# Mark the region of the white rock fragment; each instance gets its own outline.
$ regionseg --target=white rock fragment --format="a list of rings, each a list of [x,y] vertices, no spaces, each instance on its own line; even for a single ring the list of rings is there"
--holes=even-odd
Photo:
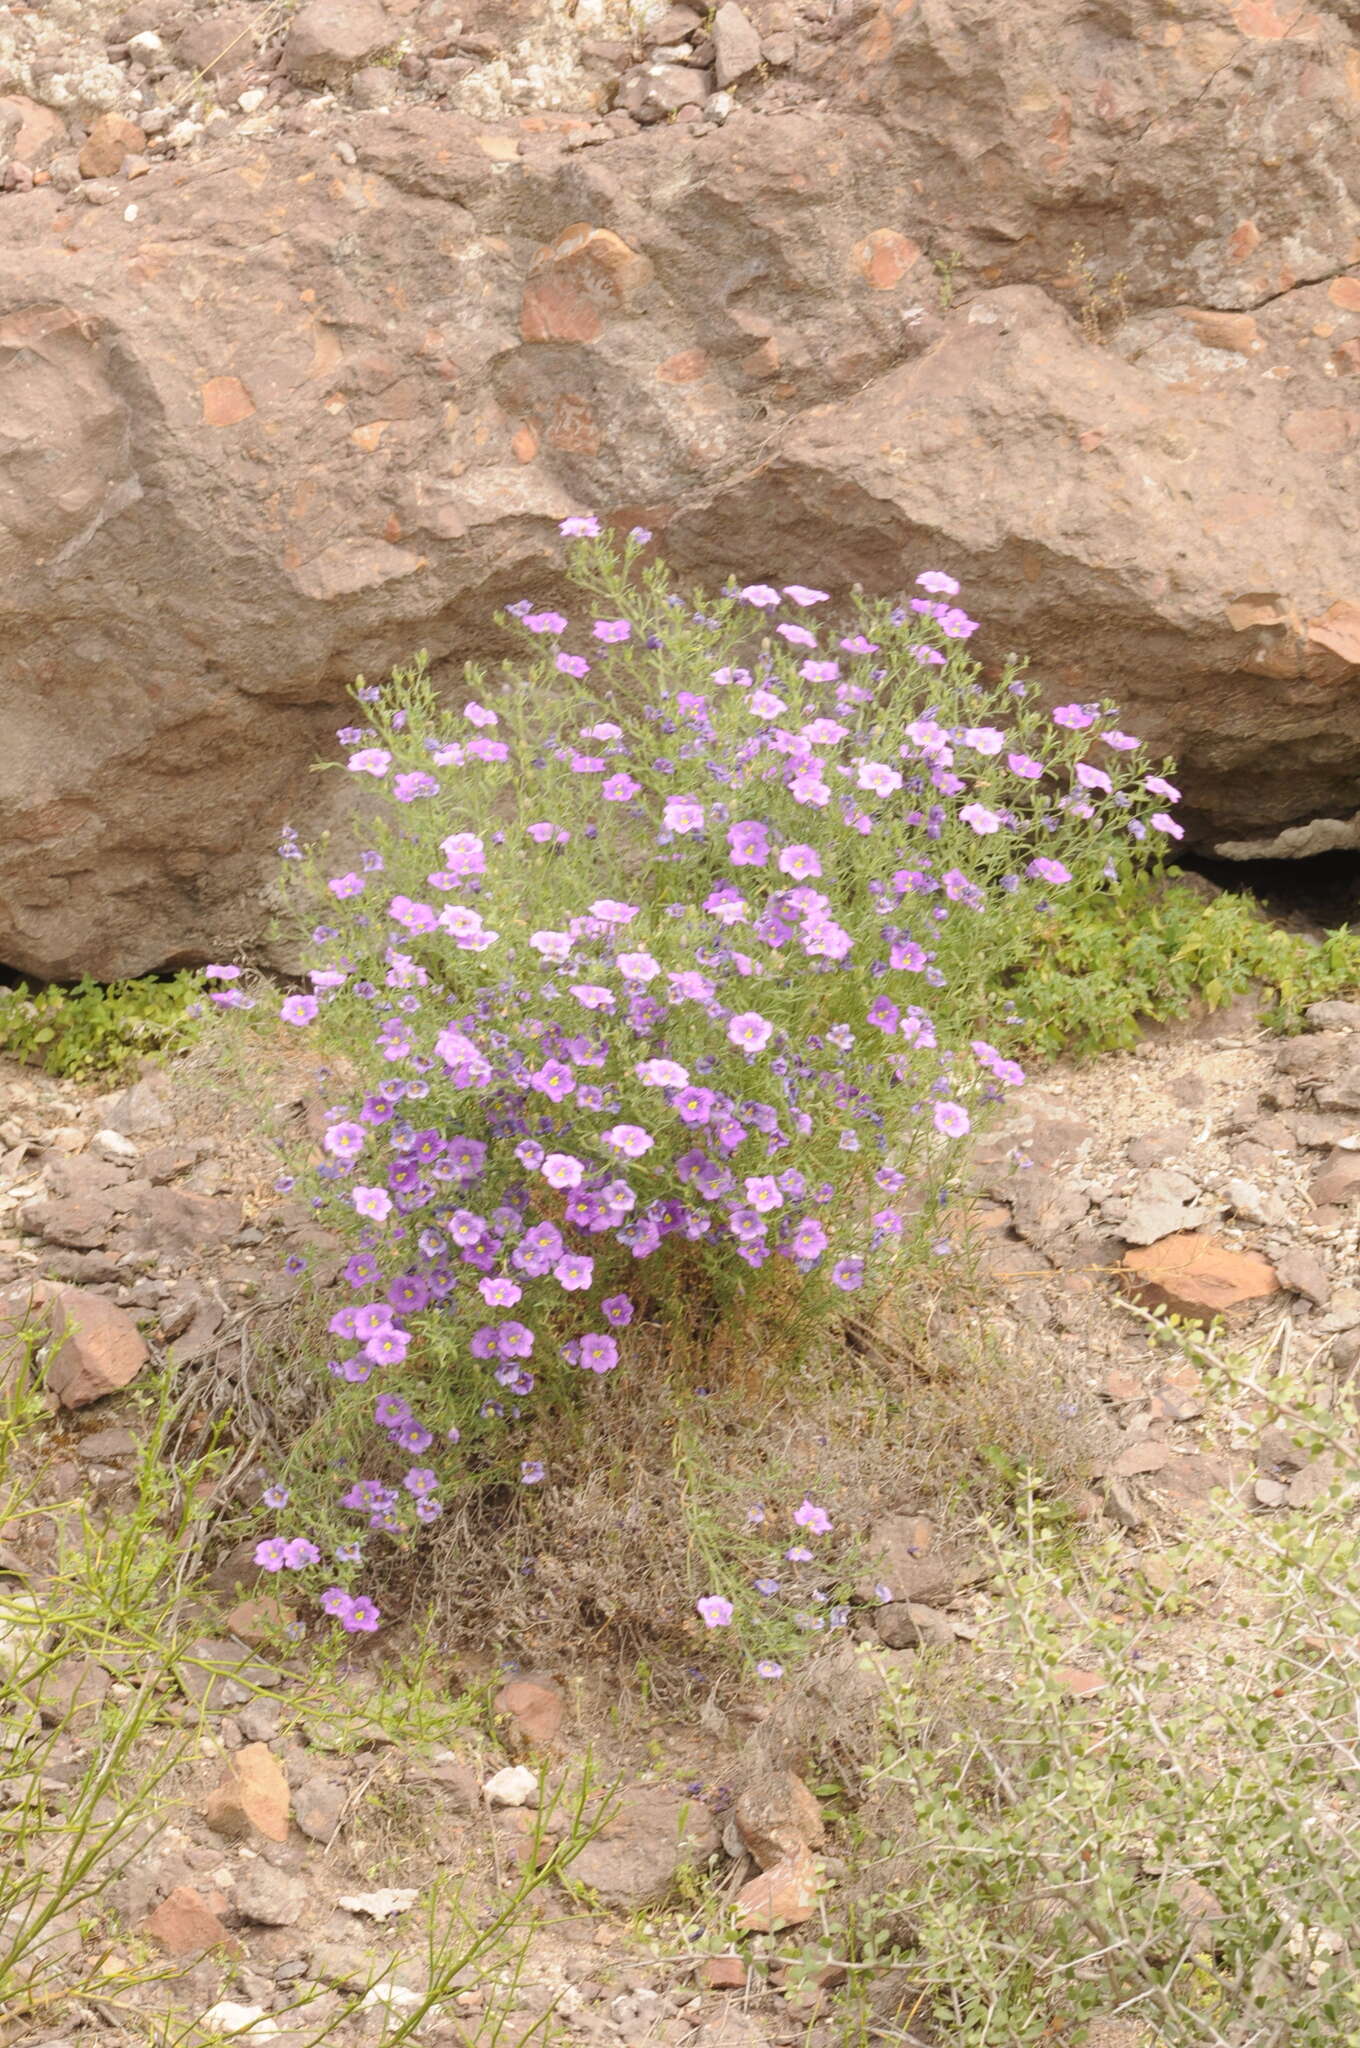
[[[418,1899],[418,1889],[385,1888],[371,1893],[346,1895],[339,1898],[338,1903],[341,1908],[356,1915],[361,1915],[381,1922],[392,1919],[409,1910]]]
[[[483,1796],[489,1806],[520,1807],[537,1803],[538,1779],[535,1772],[523,1765],[503,1768],[487,1779],[483,1786]]]
[[[265,88],[254,87],[246,90],[239,94],[236,104],[245,113],[250,114],[256,112],[263,104],[268,95]]]
[[[105,1128],[96,1132],[91,1142],[91,1149],[107,1160],[115,1162],[133,1161],[139,1157],[139,1148],[130,1138],[115,1130]],[[135,217],[135,207],[125,214],[125,218]]]

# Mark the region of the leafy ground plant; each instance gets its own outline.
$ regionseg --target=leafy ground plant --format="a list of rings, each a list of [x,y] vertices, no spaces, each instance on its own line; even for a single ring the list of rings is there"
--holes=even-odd
[[[43,1068],[58,1077],[80,1081],[101,1077],[116,1078],[147,1053],[173,1054],[185,1048],[204,1012],[202,979],[197,972],[183,972],[170,977],[149,976],[101,984],[87,976],[69,987],[53,984],[35,990],[22,982],[11,988],[0,988],[0,1053]]]
[[[648,1381],[628,1370],[685,1329],[717,1334],[759,1309],[773,1318],[779,1372],[797,1370],[797,1335],[858,1312],[952,1247],[941,1220],[960,1146],[977,1116],[1025,1077],[1008,1050],[1020,1031],[1005,977],[1031,956],[1039,932],[1143,868],[1180,829],[1167,808],[1179,794],[1102,704],[1045,705],[1013,668],[988,684],[966,650],[975,628],[947,574],[927,570],[905,606],[864,605],[847,630],[816,625],[826,594],[803,585],[733,587],[716,601],[677,594],[637,533],[616,553],[587,521],[571,521],[583,619],[516,604],[526,655],[494,684],[471,670],[460,707],[439,702],[421,665],[355,694],[363,722],[341,730],[348,768],[378,795],[368,843],[351,862],[306,857],[287,834],[316,965],[277,1013],[284,1027],[310,1034],[332,1090],[313,1205],[354,1246],[343,1273],[352,1298],[332,1314],[333,1443],[365,1445],[336,1491],[354,1533],[322,1550],[314,1486],[265,1494],[280,1519],[256,1561],[316,1580],[323,1607],[350,1633],[372,1632],[381,1617],[364,1581],[374,1552],[433,1525],[468,1488],[552,1486],[556,1421],[586,1386],[618,1372],[615,1400],[639,1399]],[[824,1507],[790,1502],[796,1551],[827,1533]],[[209,968],[221,1009],[252,1006],[237,968]],[[711,1586],[694,1603],[708,1629],[730,1627],[734,1602]]]

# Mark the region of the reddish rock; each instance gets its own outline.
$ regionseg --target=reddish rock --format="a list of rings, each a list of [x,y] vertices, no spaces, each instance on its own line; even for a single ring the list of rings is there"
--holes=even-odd
[[[1065,1666],[1055,1668],[1052,1674],[1053,1680],[1065,1693],[1075,1698],[1089,1697],[1107,1686],[1108,1680],[1100,1671],[1077,1667]]]
[[[494,1710],[509,1721],[510,1746],[515,1753],[548,1748],[554,1743],[562,1724],[566,1704],[560,1688],[550,1681],[531,1677],[513,1679],[499,1689],[495,1697]]]
[[[1158,1307],[1193,1318],[1206,1319],[1243,1304],[1265,1298],[1280,1291],[1274,1268],[1256,1253],[1235,1250],[1217,1238],[1204,1232],[1181,1232],[1126,1254],[1119,1269],[1131,1293],[1147,1306]]]
[[[191,20],[175,42],[175,57],[180,66],[191,73],[218,80],[228,79],[245,68],[255,58],[262,24],[260,16],[252,9],[235,6]]]
[[[1189,829],[1203,844],[1257,842],[1312,816],[1349,816],[1360,757],[1360,595],[1350,518],[1357,444],[1299,447],[1297,417],[1348,409],[1360,326],[1353,45],[1329,5],[1223,51],[1218,31],[1177,35],[1153,0],[1132,0],[1119,25],[1051,0],[970,10],[864,6],[797,23],[817,100],[777,111],[764,81],[743,80],[741,116],[718,129],[609,114],[586,152],[566,147],[562,126],[491,124],[426,105],[345,115],[346,164],[331,132],[279,134],[226,174],[214,148],[179,156],[132,222],[117,204],[35,234],[53,196],[0,206],[0,358],[6,365],[1,480],[0,961],[44,977],[119,974],[226,951],[256,928],[273,825],[324,826],[342,778],[309,775],[359,658],[380,671],[425,645],[434,661],[504,650],[490,616],[512,588],[558,600],[559,519],[586,508],[637,508],[680,568],[718,586],[730,572],[898,594],[923,565],[961,577],[985,663],[1019,647],[1062,698],[1099,697],[1117,675],[1125,724],[1180,760]],[[528,235],[584,223],[584,276],[558,250],[530,276]],[[1246,336],[1186,319],[1184,305],[1254,324],[1264,346],[1245,355],[1203,341]],[[710,363],[699,386],[659,383],[656,366],[702,349]],[[950,311],[929,265],[906,242],[958,261]],[[542,7],[497,2],[479,32],[541,18]],[[376,35],[427,29],[403,0]],[[782,10],[739,0],[772,44]],[[673,93],[702,96],[706,74],[680,66]],[[1320,283],[1296,283],[1300,248]]]
[[[288,1840],[290,1797],[287,1780],[277,1759],[264,1743],[248,1744],[230,1758],[225,1776],[208,1796],[202,1815],[211,1829],[231,1839],[247,1839],[253,1832],[277,1843]]]
[[[333,86],[343,83],[352,73],[392,47],[401,31],[377,0],[307,0],[293,18],[283,52],[283,67],[288,76],[301,83],[316,86]]]
[[[130,1384],[151,1355],[131,1316],[104,1297],[75,1287],[50,1287],[47,1292],[45,1311],[54,1344],[46,1365],[46,1383],[65,1408],[81,1408]]]
[[[1254,354],[1265,346],[1255,320],[1250,314],[1187,308],[1182,315],[1192,325],[1196,338],[1203,346],[1245,356]]]
[[[18,124],[10,148],[11,158],[35,170],[43,166],[60,151],[66,140],[66,124],[61,114],[23,95],[0,96],[0,123],[8,116],[17,117]]]
[[[1309,1192],[1315,1207],[1345,1206],[1360,1196],[1360,1153],[1338,1150],[1331,1153],[1313,1178]]]
[[[732,1989],[744,1989],[747,1981],[747,1967],[745,1959],[739,1954],[733,1953],[720,1956],[710,1956],[704,1960],[699,1969],[700,1980],[707,1988],[715,1990]]]
[[[146,150],[147,140],[143,130],[133,122],[113,113],[105,113],[97,119],[79,153],[78,164],[82,177],[87,180],[115,176],[129,155],[140,155]]]
[[[1283,1288],[1303,1296],[1324,1309],[1330,1300],[1332,1291],[1331,1279],[1317,1254],[1305,1246],[1295,1245],[1277,1259],[1275,1268],[1278,1280]]]
[[[717,87],[723,91],[756,70],[762,61],[761,38],[742,8],[733,0],[722,0],[713,16],[712,35],[715,52],[715,74]]]
[[[241,1600],[226,1613],[223,1624],[225,1631],[250,1647],[257,1648],[275,1643],[296,1621],[296,1612],[272,1595],[264,1594]]]
[[[111,1682],[108,1672],[91,1658],[72,1654],[45,1671],[30,1691],[44,1725],[52,1727],[68,1724],[76,1727],[104,1702]]]
[[[227,1930],[210,1900],[189,1886],[179,1886],[168,1895],[143,1924],[143,1932],[172,1958],[187,1958],[220,1948],[238,1956],[242,1953],[240,1945]]]
[[[540,250],[532,262],[521,305],[521,331],[525,342],[593,342],[603,333],[606,321],[626,308],[653,276],[652,264],[610,230],[583,224],[565,230],[555,242]]]
[[[877,291],[891,290],[913,269],[923,252],[920,244],[892,229],[879,228],[856,244],[852,253],[855,267],[871,288]]]
[[[734,1916],[737,1926],[753,1932],[768,1932],[802,1924],[811,1918],[816,1910],[818,1891],[816,1866],[810,1850],[802,1848],[793,1855],[773,1865],[741,1888],[735,1901]]]
[[[734,1818],[741,1841],[763,1870],[768,1870],[810,1846],[818,1846],[825,1840],[825,1826],[817,1799],[803,1780],[789,1770],[774,1769],[762,1771],[743,1787],[735,1803]]]
[[[680,1801],[664,1793],[640,1789],[622,1793],[602,1828],[571,1861],[572,1880],[596,1893],[603,1903],[630,1909],[665,1901],[683,1870],[701,1868],[711,1860],[719,1845],[718,1831],[707,1808],[696,1801]]]

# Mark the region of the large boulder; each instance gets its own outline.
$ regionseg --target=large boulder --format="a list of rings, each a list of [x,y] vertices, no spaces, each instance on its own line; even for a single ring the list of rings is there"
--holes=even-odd
[[[653,527],[682,568],[896,589],[927,564],[963,575],[984,660],[1027,649],[1038,681],[1064,695],[1113,694],[1131,727],[1178,754],[1199,842],[1264,845],[1285,827],[1352,815],[1360,753],[1360,209],[1360,75],[1341,0],[1301,13],[1261,0],[1198,0],[1193,19],[1172,21],[1153,0],[960,0],[950,8],[853,5],[788,31],[775,0],[751,0],[754,28],[797,49],[797,75],[751,73],[728,125],[484,121],[426,106],[348,115],[316,133],[236,134],[202,159],[151,162],[130,206],[84,206],[50,188],[12,193],[0,208],[0,732],[0,962],[41,975],[112,974],[211,957],[251,939],[275,827],[315,823],[340,779],[306,772],[340,722],[346,683],[428,648],[437,671],[500,645],[489,615],[512,597],[551,598],[561,563],[558,519],[582,509]]]

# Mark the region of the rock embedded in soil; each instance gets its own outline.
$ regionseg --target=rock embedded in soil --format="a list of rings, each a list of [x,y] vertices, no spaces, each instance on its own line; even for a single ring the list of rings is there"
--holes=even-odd
[[[708,1809],[694,1800],[683,1801],[665,1793],[639,1787],[622,1792],[610,1818],[571,1862],[572,1881],[589,1887],[605,1904],[630,1909],[664,1903],[683,1871],[703,1868],[719,1848],[719,1832]]]
[[[923,1603],[912,1601],[896,1601],[880,1605],[874,1612],[874,1623],[879,1638],[886,1647],[897,1649],[952,1646],[955,1640],[953,1629],[946,1615]]]
[[[348,1796],[344,1788],[333,1781],[321,1778],[309,1778],[298,1786],[294,1794],[294,1820],[300,1831],[310,1839],[330,1843],[344,1819]]]
[[[733,0],[724,0],[713,16],[712,31],[715,54],[715,74],[718,88],[724,90],[756,70],[762,61],[761,38],[742,8]]]
[[[151,1356],[132,1317],[105,1298],[71,1286],[46,1288],[43,1307],[54,1344],[46,1364],[46,1383],[64,1408],[80,1409],[131,1384]]]
[[[805,1847],[767,1869],[740,1889],[733,1909],[736,1925],[750,1932],[773,1932],[783,1928],[801,1925],[812,1917],[817,1908],[818,1886],[816,1865],[810,1850]]]
[[[740,1790],[734,1808],[735,1825],[742,1844],[764,1871],[794,1855],[802,1848],[820,1846],[825,1838],[825,1825],[816,1797],[802,1779],[789,1770],[770,1769],[757,1772]]]
[[[1305,1246],[1295,1244],[1276,1259],[1275,1270],[1281,1286],[1308,1299],[1319,1307],[1325,1308],[1331,1299],[1332,1287],[1330,1276],[1317,1254]]]
[[[240,1917],[257,1924],[278,1927],[296,1925],[305,1915],[309,1895],[307,1883],[301,1876],[275,1867],[261,1860],[257,1860],[239,1873],[232,1899],[233,1906]]]
[[[292,18],[282,57],[282,67],[289,77],[301,84],[333,87],[343,84],[352,73],[393,47],[401,31],[377,0],[308,0]]]
[[[1207,1232],[1190,1232],[1171,1235],[1150,1246],[1126,1253],[1119,1270],[1129,1291],[1146,1306],[1164,1309],[1203,1320],[1244,1304],[1264,1299],[1280,1291],[1274,1268],[1258,1254],[1236,1250]]]
[[[248,1745],[231,1757],[226,1773],[205,1803],[203,1816],[209,1827],[230,1839],[241,1840],[256,1834],[279,1844],[288,1841],[290,1798],[287,1780],[277,1759],[265,1745],[257,1743]]]
[[[1136,1246],[1147,1246],[1178,1233],[1192,1230],[1206,1218],[1198,1184],[1187,1175],[1171,1169],[1152,1169],[1140,1175],[1118,1226],[1120,1236],[1126,1243]]]
[[[532,1676],[510,1679],[495,1695],[494,1710],[503,1720],[508,1744],[514,1754],[544,1750],[553,1746],[560,1731],[565,1713],[565,1702],[561,1689],[550,1680]]]
[[[211,1900],[187,1885],[173,1889],[143,1924],[142,1932],[170,1957],[178,1959],[196,1956],[219,1949],[238,1956],[241,1952],[240,1944],[222,1922],[218,1911],[225,1903],[220,1894],[213,1894]]]

